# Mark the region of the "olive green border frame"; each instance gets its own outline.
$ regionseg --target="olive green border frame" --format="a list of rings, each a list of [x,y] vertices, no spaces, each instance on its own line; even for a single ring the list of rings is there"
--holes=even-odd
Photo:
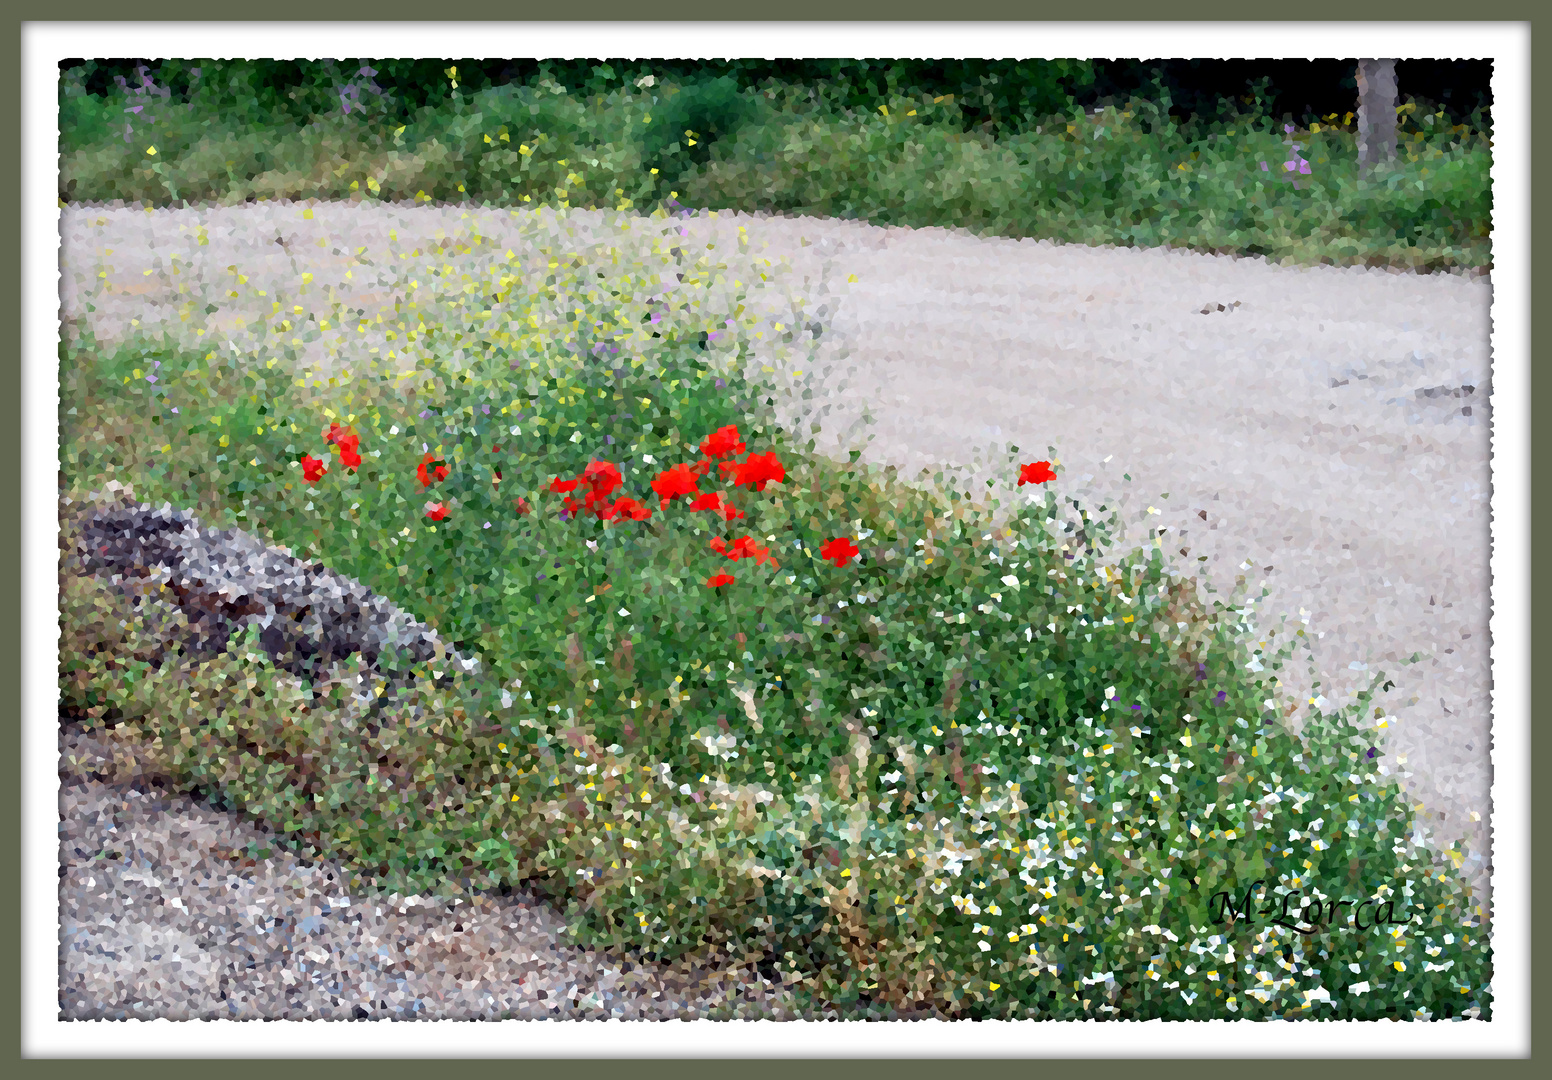
[[[283,1],[232,14],[239,21],[415,22],[592,20],[625,22],[692,21],[743,22],[834,21],[1070,21],[1072,5],[1012,0],[980,0],[948,8],[921,0],[897,0],[886,5],[842,0],[791,0],[775,9],[691,0],[653,9],[616,0],[598,0],[561,7],[518,0],[464,0],[453,19],[402,0],[380,0],[368,9],[339,0]],[[7,721],[0,730],[0,788],[6,792],[0,836],[0,918],[6,930],[1,936],[0,1029],[8,1057],[18,1058],[18,1075],[100,1073],[109,1060],[26,1059],[22,1057],[20,854],[21,796],[21,541],[13,531],[0,533],[5,565],[3,606],[8,617],[0,626],[0,713]],[[1535,6],[1528,0],[1491,0],[1468,7],[1431,0],[1415,0],[1403,10],[1369,0],[1309,0],[1295,8],[1257,8],[1214,0],[1192,0],[1164,9],[1141,0],[1111,0],[1096,28],[1107,22],[1171,22],[1390,21],[1402,14],[1410,21],[1514,21],[1529,24]],[[564,1070],[645,1072],[649,1075],[712,1075],[734,1067],[744,1076],[838,1075],[879,1063],[865,1060],[718,1060],[612,1059],[520,1062],[496,1067],[525,1074]],[[5,40],[0,59],[13,74],[13,101],[21,102],[21,27],[25,21],[136,22],[217,22],[208,3],[156,0],[130,8],[97,0],[79,0],[65,9],[28,5]],[[0,299],[14,331],[0,348],[0,435],[7,460],[22,463],[51,454],[54,448],[22,445],[22,310],[19,262],[6,265]],[[1248,1061],[1205,1058],[1149,1062],[1181,1075],[1249,1069],[1273,1075],[1318,1064],[1309,1058]],[[18,207],[21,201],[20,113],[6,110],[4,143],[12,147],[15,169],[0,169],[0,182]],[[134,1059],[108,1066],[135,1075],[196,1074],[206,1063],[192,1059]],[[1384,1059],[1319,1060],[1318,1067],[1342,1075],[1368,1074],[1383,1068]],[[2,505],[17,506],[22,494],[24,469],[0,469]],[[941,1075],[942,1061],[891,1061],[884,1067],[899,1075]],[[273,1059],[225,1060],[217,1067],[230,1074],[274,1072]],[[425,1069],[418,1061],[363,1061],[376,1074],[416,1075]],[[1406,1075],[1419,1077],[1460,1068],[1452,1061],[1406,1060]],[[977,1068],[1034,1073],[1037,1062],[976,1059]],[[1505,1076],[1530,1072],[1530,1059],[1494,1061],[1493,1072]],[[1546,943],[1533,937],[1522,944],[1532,953],[1531,969],[1545,968]],[[4,228],[20,252],[21,217],[8,219]],[[1546,581],[1530,581],[1532,612],[1546,592]],[[1532,219],[1531,246],[1549,231]],[[1531,498],[1532,550],[1540,514]],[[334,1071],[332,1058],[300,1068]],[[1531,71],[1543,56],[1531,35]],[[1550,395],[1532,386],[1532,409]],[[1096,1057],[1103,1057],[1104,1034],[1095,1032]],[[1532,798],[1532,825],[1546,813]],[[1532,80],[1532,105],[1547,96]],[[1543,456],[1532,439],[1529,447],[1533,464]],[[447,1049],[456,1053],[457,1034],[451,1031]],[[286,1039],[286,1028],[276,1028],[276,1040]],[[1533,151],[1532,170],[1543,156]],[[1092,19],[1099,13],[1077,9]]]

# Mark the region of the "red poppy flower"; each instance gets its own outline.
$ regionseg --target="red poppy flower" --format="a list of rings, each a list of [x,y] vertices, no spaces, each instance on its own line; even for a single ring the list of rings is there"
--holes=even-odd
[[[425,508],[425,515],[434,521],[443,521],[448,515],[448,510],[442,503],[428,502]]]
[[[666,510],[670,500],[677,497],[697,494],[697,477],[690,465],[680,464],[660,474],[651,484],[652,488],[660,496],[662,509]]]
[[[701,452],[713,458],[728,456],[745,452],[745,445],[741,440],[736,426],[730,425],[722,428],[707,437],[700,446]]]
[[[323,461],[308,455],[300,459],[303,470],[304,480],[308,483],[315,483],[328,471]]]
[[[849,538],[835,538],[820,547],[820,557],[826,560],[833,561],[836,566],[842,566],[860,552]]]
[[[586,468],[582,476],[575,481],[561,482],[558,478],[551,484],[551,491],[564,492],[573,490],[581,483],[587,484],[590,489],[584,500],[585,508],[602,514],[613,491],[623,483],[623,478],[618,468],[611,463],[594,460]],[[568,498],[567,509],[574,511],[578,508]]]
[[[594,460],[586,467],[582,479],[589,484],[600,498],[605,497],[623,483],[623,478],[618,468],[611,463]]]
[[[715,588],[734,583],[735,577],[725,573],[720,573],[706,580],[706,585]]]
[[[1055,474],[1050,470],[1050,461],[1039,461],[1021,467],[1018,486],[1022,486],[1027,483],[1036,484],[1047,482],[1055,478]]]
[[[600,518],[604,520],[610,520],[617,517],[627,517],[638,521],[647,519],[652,512],[649,507],[643,506],[632,498],[621,496],[611,505],[598,510]]]
[[[714,550],[730,559],[755,558],[757,566],[769,561],[775,569],[779,567],[770,556],[769,549],[755,541],[753,537],[745,536],[734,541],[731,547],[720,537],[714,537],[710,542],[710,547]]]
[[[705,493],[690,504],[690,510],[719,510],[724,514],[725,520],[730,521],[745,517],[745,513],[728,503],[722,493]]]
[[[418,478],[424,487],[429,487],[432,483],[447,478],[450,468],[433,454],[427,452],[417,469]]]
[[[698,476],[703,477],[711,470],[713,463],[711,459],[703,457],[696,462],[692,469]]]
[[[341,464],[348,469],[355,469],[363,462],[359,450],[360,436],[355,432],[343,427],[336,422],[325,432],[325,440],[339,448]]]
[[[530,508],[525,499],[519,497],[516,502],[517,511],[519,515],[525,515],[530,513]]]
[[[735,464],[733,482],[738,485],[752,485],[756,491],[764,492],[767,481],[784,481],[786,472],[773,451],[760,455],[752,454],[743,462]],[[727,470],[727,465],[732,463],[725,463],[722,467]]]
[[[582,482],[581,480],[562,481],[558,476],[552,480],[549,490],[553,492],[563,494],[571,492],[579,486]]]
[[[733,559],[742,558],[754,558],[758,566],[768,561],[772,563],[773,568],[777,568],[777,564],[771,558],[769,549],[755,541],[753,537],[746,536],[740,538],[735,541],[731,550],[727,553],[729,558]]]

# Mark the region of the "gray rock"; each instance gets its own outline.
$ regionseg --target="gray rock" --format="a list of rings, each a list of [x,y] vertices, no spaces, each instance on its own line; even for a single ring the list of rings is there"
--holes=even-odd
[[[92,508],[81,517],[76,548],[83,567],[120,585],[165,586],[189,619],[190,632],[181,643],[196,655],[224,651],[233,633],[257,625],[260,644],[278,667],[317,682],[332,664],[358,654],[390,682],[402,682],[411,667],[436,661],[472,674],[481,670],[478,660],[451,652],[429,627],[353,580],[331,571],[321,563],[307,563],[242,531],[204,528],[193,515],[170,507],[131,503]]]

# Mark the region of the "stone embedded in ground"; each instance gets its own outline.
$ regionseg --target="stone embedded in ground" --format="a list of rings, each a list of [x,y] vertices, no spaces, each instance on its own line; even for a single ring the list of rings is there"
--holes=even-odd
[[[120,504],[88,511],[81,522],[77,550],[85,566],[128,587],[137,578],[145,585],[164,585],[189,619],[189,632],[182,643],[194,654],[220,653],[238,631],[257,625],[261,647],[279,668],[317,682],[333,664],[357,655],[384,675],[402,673],[411,666],[439,660],[471,674],[479,669],[478,661],[452,653],[430,628],[357,582],[316,563],[309,564],[242,531],[203,528],[194,516],[166,505]]]

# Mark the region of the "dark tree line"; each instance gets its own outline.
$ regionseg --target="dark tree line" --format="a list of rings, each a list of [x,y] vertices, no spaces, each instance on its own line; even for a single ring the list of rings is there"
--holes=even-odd
[[[80,76],[88,93],[104,98],[117,92],[120,80],[138,87],[142,69],[178,100],[186,100],[200,82],[217,101],[230,100],[303,122],[313,113],[337,108],[340,77],[371,83],[393,114],[405,119],[422,107],[443,105],[455,92],[448,70],[456,67],[457,88],[466,93],[497,85],[530,84],[546,77],[574,92],[593,94],[616,90],[646,75],[683,84],[730,77],[740,89],[760,88],[772,81],[807,88],[834,107],[871,109],[887,93],[954,95],[967,127],[1019,128],[1074,105],[1087,106],[1139,96],[1168,104],[1171,115],[1184,122],[1211,122],[1253,108],[1265,115],[1301,122],[1358,111],[1357,60],[1192,60],[1170,59],[1067,60],[743,59],[720,61],[590,59],[586,60],[465,59],[184,61],[139,59],[67,59],[59,66]],[[1394,63],[1398,94],[1444,110],[1454,121],[1486,125],[1490,104],[1490,60],[1402,60]],[[356,76],[363,64],[373,69],[369,81]]]
[[[1138,93],[1156,100],[1166,93],[1176,119],[1220,120],[1246,105],[1258,104],[1265,115],[1301,124],[1358,110],[1357,58],[1304,60],[1237,59],[1233,60],[1096,60],[1096,80],[1088,99],[1119,98]],[[1491,60],[1400,60],[1394,62],[1399,94],[1429,107],[1442,108],[1454,123],[1462,123],[1491,108]]]

